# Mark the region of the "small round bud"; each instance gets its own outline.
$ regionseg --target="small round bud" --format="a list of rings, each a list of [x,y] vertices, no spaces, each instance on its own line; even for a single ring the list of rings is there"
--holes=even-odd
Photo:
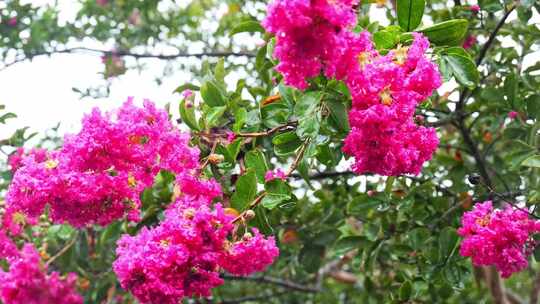
[[[208,157],[208,161],[212,164],[217,164],[221,163],[224,159],[224,156],[219,154],[210,154]]]
[[[368,190],[367,193],[368,196],[371,197],[375,196],[377,193],[376,191],[372,190]]]
[[[255,218],[256,215],[254,211],[252,210],[247,210],[244,214],[243,216],[246,221],[248,221],[254,218]]]

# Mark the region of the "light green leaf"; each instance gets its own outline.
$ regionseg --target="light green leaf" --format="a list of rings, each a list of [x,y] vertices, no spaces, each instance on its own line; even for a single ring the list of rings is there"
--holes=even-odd
[[[201,87],[201,96],[205,103],[211,107],[216,107],[225,105],[225,100],[217,86],[212,82],[210,81],[206,81]]]
[[[261,26],[259,22],[250,20],[251,21],[246,21],[242,22],[233,28],[230,32],[230,36],[232,36],[239,33],[246,32],[254,33],[257,32],[264,33],[265,31],[263,27]]]

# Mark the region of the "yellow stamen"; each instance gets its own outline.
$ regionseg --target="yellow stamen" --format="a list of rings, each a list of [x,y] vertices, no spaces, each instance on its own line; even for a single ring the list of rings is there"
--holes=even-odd
[[[59,161],[52,159],[50,159],[45,162],[45,168],[49,169],[53,169],[57,167],[59,163],[57,162]]]
[[[128,176],[128,185],[131,187],[136,187],[137,185],[137,181],[134,176],[130,173]]]
[[[404,47],[400,45],[398,45],[398,46],[394,53],[394,59],[397,64],[402,65],[404,64],[407,58],[408,50],[409,49],[408,47]]]
[[[363,68],[366,67],[364,66],[370,63],[370,54],[367,52],[361,52],[358,56],[358,61],[362,69]]]
[[[384,105],[390,106],[392,103],[393,102],[392,97],[390,91],[391,90],[387,87],[380,93],[381,103]]]

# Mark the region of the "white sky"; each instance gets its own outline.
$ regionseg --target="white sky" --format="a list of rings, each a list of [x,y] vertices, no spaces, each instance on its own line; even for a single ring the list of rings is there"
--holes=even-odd
[[[100,57],[94,54],[60,54],[49,57],[39,57],[30,62],[25,62],[14,65],[0,72],[0,104],[7,105],[7,110],[17,114],[18,118],[11,120],[7,126],[0,125],[0,138],[5,138],[18,128],[29,126],[31,131],[41,132],[61,122],[61,132],[75,132],[84,113],[97,106],[103,109],[115,108],[123,102],[129,96],[135,96],[139,101],[147,97],[162,106],[171,102],[175,108],[178,103],[180,95],[172,93],[175,88],[189,80],[189,74],[181,71],[169,77],[165,77],[162,84],[158,86],[154,79],[155,75],[160,75],[166,62],[155,60],[146,60],[147,69],[140,73],[132,69],[126,74],[112,80],[110,97],[101,99],[79,99],[79,94],[72,91],[72,87],[83,88],[93,87],[104,82],[103,77],[100,73],[104,70]],[[58,0],[62,9],[62,18],[68,19],[72,18],[79,8],[75,1],[65,0]],[[372,14],[374,19],[386,24],[383,10],[373,8]],[[55,2],[51,0],[33,0],[28,2],[37,5]],[[538,55],[527,59],[528,66],[538,60]],[[532,22],[538,24],[540,17],[535,13]],[[127,60],[128,66],[135,61]],[[100,48],[100,44],[94,47]]]

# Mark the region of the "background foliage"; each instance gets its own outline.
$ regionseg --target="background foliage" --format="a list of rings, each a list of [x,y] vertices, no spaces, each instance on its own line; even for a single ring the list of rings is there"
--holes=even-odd
[[[449,84],[442,95],[435,95],[417,111],[426,125],[437,126],[442,145],[421,175],[392,178],[352,175],[340,147],[349,129],[346,117],[351,97],[342,83],[315,78],[305,94],[282,85],[272,55],[274,40],[258,24],[265,14],[266,1],[239,0],[147,1],[110,1],[105,5],[83,0],[74,22],[59,22],[59,6],[34,6],[10,0],[0,4],[0,60],[5,68],[22,61],[58,53],[92,52],[104,57],[104,78],[119,77],[129,68],[143,71],[148,59],[168,60],[167,67],[157,79],[157,84],[173,70],[189,70],[194,74],[192,83],[179,83],[178,94],[187,89],[199,91],[195,107],[179,96],[180,104],[170,104],[171,113],[180,114],[182,124],[193,132],[193,144],[199,146],[204,157],[212,153],[224,156],[222,162],[211,162],[206,173],[220,182],[232,208],[242,211],[264,191],[266,195],[255,209],[256,217],[249,223],[267,234],[276,234],[282,254],[268,272],[240,280],[228,277],[225,285],[215,290],[213,298],[187,301],[202,303],[491,303],[526,303],[538,293],[538,263],[532,262],[528,270],[501,283],[489,269],[475,269],[458,253],[459,241],[456,231],[461,214],[476,201],[491,199],[498,202],[508,201],[528,207],[534,215],[540,216],[535,204],[540,203],[540,121],[540,62],[523,67],[525,58],[539,49],[540,29],[530,18],[540,12],[540,4],[535,1],[479,1],[480,13],[471,12],[471,3],[463,1],[406,1],[369,3],[364,0],[358,8],[359,28],[371,31],[378,49],[383,52],[410,40],[410,31],[417,30],[428,36],[434,47],[432,55]],[[123,222],[80,230],[44,221],[26,231],[24,237],[33,241],[54,270],[79,273],[79,285],[88,303],[134,303],[133,299],[120,288],[111,269],[116,241],[122,233],[136,233],[142,226],[155,224],[173,195],[172,176],[162,172],[152,189],[145,190],[143,220],[136,224]],[[0,143],[5,154],[24,144],[32,135],[24,128]],[[277,180],[264,184],[264,173],[271,168],[296,169],[286,183]],[[386,27],[369,19],[375,5],[382,6],[390,25]],[[83,97],[107,94],[106,88],[77,88]],[[58,135],[39,134],[45,147],[59,145]],[[3,163],[0,189],[6,189],[12,174]],[[473,34],[479,41],[466,51],[460,47],[464,39]],[[0,107],[0,123],[5,124],[16,116]],[[114,45],[114,49],[87,48],[88,41]],[[225,139],[228,130],[243,135],[229,144]],[[519,112],[516,119],[507,118],[510,111]],[[500,287],[505,296],[492,297]],[[16,15],[17,23],[13,26],[7,21]]]

